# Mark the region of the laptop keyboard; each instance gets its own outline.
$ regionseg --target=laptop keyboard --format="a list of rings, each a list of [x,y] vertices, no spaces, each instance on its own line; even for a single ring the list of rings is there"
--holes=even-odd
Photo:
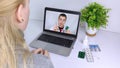
[[[37,39],[39,40],[47,42],[52,43],[63,46],[70,48],[72,44],[73,40],[66,39],[62,38],[49,35],[43,34]]]

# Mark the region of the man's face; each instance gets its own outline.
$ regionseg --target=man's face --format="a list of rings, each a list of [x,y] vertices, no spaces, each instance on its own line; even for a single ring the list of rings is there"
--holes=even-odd
[[[66,17],[62,16],[60,16],[58,20],[58,26],[62,28],[62,26],[63,28],[66,21]]]

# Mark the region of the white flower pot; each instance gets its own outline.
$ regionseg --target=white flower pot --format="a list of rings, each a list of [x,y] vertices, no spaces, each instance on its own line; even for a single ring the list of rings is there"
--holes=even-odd
[[[89,36],[95,36],[98,30],[95,28],[92,29],[90,26],[89,29],[87,23],[86,25],[86,34]]]

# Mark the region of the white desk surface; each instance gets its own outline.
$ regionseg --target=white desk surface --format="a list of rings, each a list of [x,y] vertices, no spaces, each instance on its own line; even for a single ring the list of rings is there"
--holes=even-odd
[[[101,30],[99,31],[95,37],[88,37],[88,41],[91,42],[93,42],[98,43],[101,49],[101,52],[97,52],[93,53],[94,58],[94,62],[92,63],[86,61],[86,59],[84,59],[78,58],[78,52],[81,51],[83,46],[81,41],[84,39],[85,35],[85,30],[83,28],[79,28],[79,30],[78,37],[74,46],[74,48],[71,53],[70,56],[66,57],[59,55],[55,55],[57,54],[50,53],[50,56],[55,68],[120,68],[120,34],[118,33],[114,33]],[[30,20],[30,21],[26,30],[24,33],[25,33],[25,38],[28,45],[32,42],[37,35],[42,32],[42,30],[43,26],[42,28],[43,23],[40,21],[34,20]],[[29,49],[32,50],[32,48]]]

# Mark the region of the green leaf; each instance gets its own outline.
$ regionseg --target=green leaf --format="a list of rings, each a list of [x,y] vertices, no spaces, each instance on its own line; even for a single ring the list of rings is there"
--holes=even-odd
[[[88,27],[96,28],[99,29],[100,27],[104,27],[105,28],[106,27],[108,23],[107,24],[108,20],[108,17],[109,19],[108,12],[112,9],[106,8],[100,4],[99,4],[96,2],[91,2],[93,3],[89,3],[89,5],[82,9],[81,12],[82,13],[81,16],[81,21],[83,22],[84,21],[88,23]]]

